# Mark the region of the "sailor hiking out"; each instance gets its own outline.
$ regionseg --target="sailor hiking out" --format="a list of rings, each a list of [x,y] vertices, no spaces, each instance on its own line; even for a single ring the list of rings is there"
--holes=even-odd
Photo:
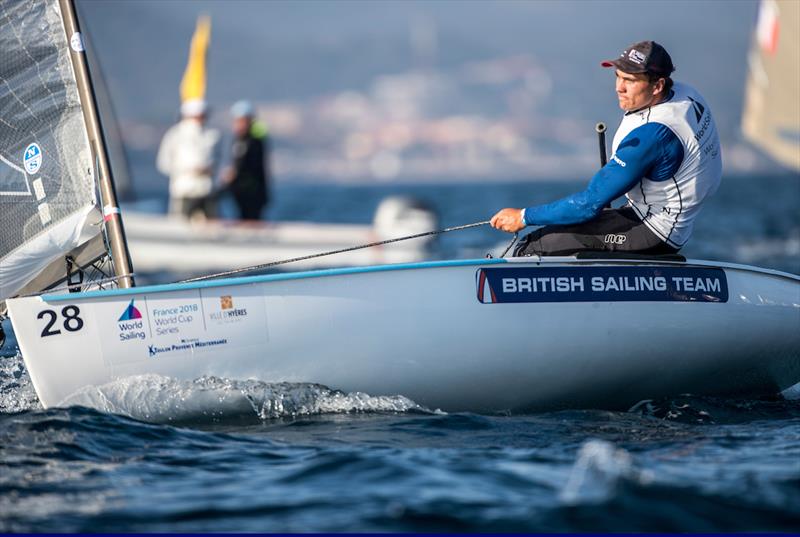
[[[630,46],[616,59],[602,62],[603,66],[616,68],[616,91],[620,107],[625,113],[613,141],[611,159],[592,179],[585,190],[551,203],[521,209],[505,207],[491,218],[491,226],[514,234],[529,225],[545,226],[526,236],[514,252],[516,256],[546,255],[570,255],[580,251],[623,251],[647,254],[667,254],[677,252],[690,238],[694,222],[704,201],[718,189],[722,172],[720,143],[709,105],[695,89],[683,83],[673,83],[671,73],[675,70],[670,56],[662,46],[652,41],[643,41]],[[627,203],[619,209],[604,208],[624,193]]]

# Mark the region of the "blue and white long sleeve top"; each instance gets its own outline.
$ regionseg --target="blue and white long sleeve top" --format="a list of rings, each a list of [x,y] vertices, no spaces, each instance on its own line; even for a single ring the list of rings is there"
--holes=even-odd
[[[607,204],[629,191],[644,177],[649,177],[656,182],[670,179],[676,172],[683,160],[684,155],[683,146],[673,132],[666,126],[658,123],[648,123],[635,129],[625,137],[608,163],[594,175],[586,189],[551,203],[527,208],[525,210],[525,225],[570,224],[581,223],[595,218]]]
[[[597,216],[608,203],[624,194],[632,207],[648,228],[670,245],[679,248],[685,244],[691,234],[693,223],[704,200],[718,189],[722,173],[721,152],[717,130],[708,105],[698,92],[685,84],[676,83],[669,99],[651,107],[625,114],[614,138],[611,159],[592,179],[585,190],[552,203],[525,208],[523,216],[526,225],[571,224],[586,222]]]

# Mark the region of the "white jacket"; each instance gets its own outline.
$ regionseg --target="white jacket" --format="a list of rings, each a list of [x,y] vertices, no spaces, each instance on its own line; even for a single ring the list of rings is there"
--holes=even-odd
[[[156,162],[158,170],[171,178],[169,191],[172,198],[194,198],[206,196],[212,191],[213,185],[212,174],[217,162],[220,135],[217,130],[206,127],[194,119],[183,119],[166,132],[160,146]]]
[[[625,115],[614,138],[612,147],[614,154],[621,141],[632,131],[643,124],[655,122],[665,125],[674,133],[684,148],[683,161],[671,180],[658,182],[646,177],[626,194],[630,204],[650,229],[670,245],[680,248],[688,240],[693,228],[694,221],[705,199],[717,191],[722,173],[722,157],[716,126],[707,103],[696,90],[685,84],[675,83],[673,89],[674,95],[668,100],[646,109]]]

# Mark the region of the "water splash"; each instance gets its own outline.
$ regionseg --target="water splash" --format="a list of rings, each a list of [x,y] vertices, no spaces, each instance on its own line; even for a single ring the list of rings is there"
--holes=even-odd
[[[560,500],[566,504],[571,505],[590,503],[600,503],[609,499],[614,496],[620,483],[626,480],[630,480],[643,484],[652,481],[652,477],[649,473],[638,470],[634,465],[632,456],[623,449],[615,447],[612,443],[601,440],[589,440],[582,445],[567,481],[559,496]]]
[[[360,392],[346,393],[317,384],[301,383],[267,383],[255,380],[241,381],[211,377],[203,377],[190,382],[157,375],[143,375],[117,380],[101,386],[87,387],[68,397],[59,406],[84,406],[106,412],[124,415],[149,422],[164,423],[174,422],[211,423],[234,420],[256,422],[264,420],[332,413],[409,412],[430,412],[404,396],[373,396]]]
[[[0,357],[0,413],[13,413],[36,409],[40,409],[41,405],[36,394],[29,375],[25,367],[21,354],[17,351],[15,355]]]
[[[648,399],[641,401],[629,409],[628,413],[684,424],[730,424],[747,422],[759,419],[776,419],[780,417],[788,419],[800,417],[800,406],[796,403],[800,395],[800,385],[795,385],[779,394],[754,398],[706,396],[687,394],[653,400]]]
[[[781,395],[787,400],[792,401],[796,401],[800,400],[800,382],[794,385],[781,392]]]

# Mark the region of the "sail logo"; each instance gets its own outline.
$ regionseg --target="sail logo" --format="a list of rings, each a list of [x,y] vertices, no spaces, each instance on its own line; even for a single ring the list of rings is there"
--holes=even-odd
[[[485,269],[479,269],[477,276],[477,282],[478,300],[482,303],[496,303],[497,298],[487,276]]]
[[[705,108],[700,102],[696,101],[690,97],[688,97],[692,104],[697,122],[699,124],[705,110]],[[705,122],[708,123],[708,120]]]
[[[76,32],[71,35],[70,41],[70,45],[72,49],[76,52],[84,52],[84,46],[82,38],[80,32]]]
[[[120,322],[124,321],[128,321],[142,318],[141,312],[135,307],[133,298],[123,313],[118,320]]]
[[[117,327],[119,331],[119,341],[142,340],[146,339],[146,334],[144,330],[144,323],[142,319],[142,315],[138,308],[134,305],[134,299],[132,299],[117,321]]]
[[[43,157],[40,146],[36,143],[30,143],[25,150],[23,158],[24,168],[28,174],[33,174],[37,173],[41,166]]]

